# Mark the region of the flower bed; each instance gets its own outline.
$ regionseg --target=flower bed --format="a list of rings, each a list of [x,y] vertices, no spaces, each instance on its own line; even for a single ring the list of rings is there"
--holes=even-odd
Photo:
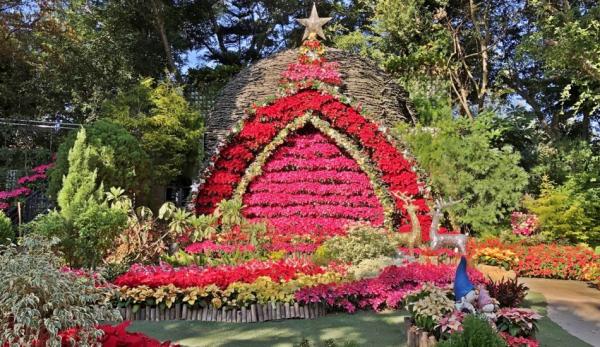
[[[455,266],[409,263],[403,266],[392,266],[385,268],[378,277],[348,283],[321,285],[309,288],[300,289],[295,296],[296,300],[301,303],[315,303],[324,302],[330,307],[348,312],[354,312],[358,309],[370,308],[376,310],[387,308],[397,308],[407,294],[419,288],[427,282],[442,286],[450,285],[454,278]],[[485,279],[477,270],[469,269],[469,276],[474,283],[484,283]]]
[[[528,277],[581,280],[584,281],[592,279],[590,275],[600,264],[600,255],[596,254],[590,249],[578,246],[573,246],[545,244],[530,246],[519,243],[513,244],[505,244],[495,238],[487,241],[478,241],[472,240],[469,245],[469,254],[474,254],[480,249],[488,247],[492,247],[504,250],[509,250],[513,252],[519,260],[514,269],[519,276]]]
[[[162,343],[141,333],[132,333],[125,331],[131,322],[127,321],[116,326],[106,325],[99,325],[97,328],[103,332],[103,336],[99,339],[98,343],[103,346],[136,347],[177,347],[180,345],[172,344],[168,340]],[[59,334],[62,340],[62,347],[68,347],[72,346],[72,341],[78,341],[78,330],[74,328],[63,331]]]
[[[154,288],[170,285],[180,288],[197,287],[203,287],[209,285],[214,285],[220,288],[225,288],[235,282],[250,283],[263,276],[268,277],[276,281],[288,281],[296,278],[302,274],[308,275],[323,274],[325,270],[309,261],[298,259],[288,259],[279,261],[259,261],[255,260],[238,265],[226,265],[214,267],[204,267],[192,266],[176,268],[165,264],[154,266],[133,265],[128,272],[117,277],[114,282],[115,285],[132,287],[143,286]]]

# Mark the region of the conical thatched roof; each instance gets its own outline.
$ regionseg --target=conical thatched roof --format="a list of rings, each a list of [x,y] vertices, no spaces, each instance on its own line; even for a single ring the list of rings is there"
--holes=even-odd
[[[287,68],[289,64],[297,61],[298,49],[291,49],[264,59],[243,70],[224,87],[214,104],[213,108],[206,120],[206,130],[204,143],[205,157],[208,161],[216,150],[216,144],[223,140],[239,120],[243,118],[245,110],[254,103],[262,101],[276,94],[279,84],[281,73]],[[390,128],[400,121],[415,122],[415,114],[412,105],[408,99],[408,93],[393,81],[391,77],[367,59],[345,51],[329,48],[326,53],[326,59],[339,63],[343,82],[341,92],[362,104],[372,121],[380,125]]]

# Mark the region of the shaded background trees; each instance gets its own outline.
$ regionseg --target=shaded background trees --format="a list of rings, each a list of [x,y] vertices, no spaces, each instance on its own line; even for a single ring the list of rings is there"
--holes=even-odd
[[[420,142],[430,129],[441,129],[440,149],[445,135],[448,141],[467,136],[486,139],[482,145],[491,151],[518,153],[521,157],[511,161],[515,173],[524,168],[528,177],[526,185],[518,184],[518,192],[548,198],[548,181],[556,189],[576,186],[585,188],[571,189],[573,202],[600,189],[597,175],[600,91],[600,9],[594,0],[477,1],[473,0],[371,0],[318,1],[319,13],[335,18],[326,26],[330,44],[373,59],[409,91],[419,113],[420,126],[404,137]],[[306,16],[313,2],[284,0],[251,1],[241,0],[173,0],[57,1],[7,0],[0,7],[0,117],[85,123],[108,118],[126,128],[151,159],[173,152],[172,162],[154,163],[162,185],[172,176],[189,176],[200,153],[191,144],[200,137],[203,117],[222,86],[240,69],[261,58],[300,44],[302,30],[294,19]],[[149,124],[161,113],[180,112],[182,122],[166,133]],[[49,149],[44,137],[21,131],[19,137],[20,148],[41,148],[54,153],[57,141]],[[152,105],[148,96],[161,86],[173,92],[160,106]],[[501,224],[509,210],[522,207],[513,197],[510,204],[501,203],[493,214]],[[0,140],[7,146],[15,141],[15,130],[0,132]],[[427,168],[432,152],[415,154]],[[596,207],[586,208],[587,217],[597,221],[599,217]],[[468,151],[455,150],[455,155],[465,154],[454,161],[468,160]],[[472,165],[492,165],[484,155]],[[141,92],[149,77],[154,85]],[[447,194],[442,183],[433,188]],[[153,142],[152,137],[162,132],[165,136]],[[500,188],[488,193],[504,196]],[[482,214],[466,224],[491,215]]]

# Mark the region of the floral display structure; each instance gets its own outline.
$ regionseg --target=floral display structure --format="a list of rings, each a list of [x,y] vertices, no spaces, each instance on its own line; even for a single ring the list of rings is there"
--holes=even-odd
[[[417,212],[422,231],[422,239],[426,241],[431,220],[427,203],[427,190],[420,180],[413,163],[396,139],[391,136],[386,128],[371,120],[359,105],[340,92],[344,80],[338,63],[326,61],[324,46],[312,34],[301,46],[297,61],[291,64],[281,75],[279,95],[265,102],[257,101],[247,109],[245,117],[232,129],[203,174],[199,187],[192,197],[192,207],[197,214],[210,214],[220,201],[240,197],[246,206],[243,212],[248,219],[265,220],[289,234],[312,232],[323,234],[338,234],[349,222],[363,221],[385,226],[391,230],[407,232],[411,229],[404,202],[390,192],[400,192],[410,196],[417,207]]]

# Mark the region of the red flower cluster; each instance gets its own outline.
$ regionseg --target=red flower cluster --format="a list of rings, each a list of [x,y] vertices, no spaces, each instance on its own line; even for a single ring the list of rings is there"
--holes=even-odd
[[[368,177],[360,169],[357,163],[344,153],[329,139],[315,129],[290,136],[286,145],[282,146],[272,155],[271,159],[263,168],[264,174],[252,182],[244,199],[244,213],[249,220],[260,220],[267,219],[278,230],[285,230],[293,235],[298,230],[306,231],[315,230],[329,234],[341,231],[346,224],[356,221],[369,221],[376,225],[383,225],[383,208],[375,195]]]
[[[586,280],[586,275],[585,271],[588,265],[595,264],[600,264],[600,255],[595,254],[593,250],[582,247],[576,246],[545,244],[530,246],[521,243],[511,244],[503,244],[498,238],[479,242],[471,241],[469,247],[469,253],[474,253],[478,248],[491,247],[497,247],[501,249],[508,249],[514,252],[517,256],[519,261],[515,269],[519,276],[563,279]]]
[[[106,325],[99,325],[97,328],[105,332],[98,342],[104,347],[178,347],[179,345],[172,344],[168,341],[162,343],[141,333],[137,332],[132,333],[125,331],[131,322],[130,321],[126,321],[116,326]],[[73,328],[61,332],[59,335],[62,338],[62,347],[68,347],[72,346],[71,341],[78,341],[78,329]]]
[[[533,338],[519,337],[515,337],[506,332],[500,332],[501,337],[504,339],[508,346],[509,347],[539,347],[539,342]]]
[[[201,287],[213,284],[223,289],[232,283],[236,282],[253,283],[258,277],[266,276],[275,281],[288,281],[296,278],[300,274],[314,275],[324,273],[322,268],[307,260],[293,259],[286,259],[275,262],[271,261],[263,261],[253,260],[249,262],[237,265],[225,265],[214,267],[202,267],[192,266],[175,268],[164,264],[157,266],[144,266],[137,264],[133,265],[129,271],[115,279],[114,284],[118,286],[134,287],[143,285],[155,288],[166,285],[172,284],[178,288]]]
[[[448,265],[440,265],[409,263],[403,266],[391,266],[386,268],[378,277],[349,283],[321,285],[314,287],[301,289],[294,295],[297,301],[303,303],[323,302],[332,307],[344,310],[352,313],[358,309],[369,308],[376,310],[387,308],[396,308],[406,295],[418,288],[424,283],[429,282],[443,287],[452,283],[454,279],[455,267]],[[484,276],[474,268],[468,270],[470,280],[476,284],[485,282]]]
[[[217,202],[230,197],[253,159],[274,137],[282,129],[294,119],[312,110],[322,119],[330,123],[333,128],[350,137],[364,149],[381,172],[383,182],[389,190],[404,192],[415,198],[415,203],[419,208],[419,217],[422,227],[424,241],[429,239],[428,231],[431,220],[425,200],[419,196],[419,184],[416,173],[412,170],[410,162],[406,160],[396,147],[387,141],[385,134],[351,107],[337,100],[334,96],[322,94],[314,90],[304,90],[293,95],[281,98],[271,105],[257,108],[255,114],[247,120],[244,127],[215,159],[214,170],[200,190],[195,201],[197,214],[211,214]],[[405,212],[403,202],[396,198],[396,206],[400,212]],[[408,220],[404,217],[400,224],[409,224]],[[278,180],[277,176],[270,179]]]

